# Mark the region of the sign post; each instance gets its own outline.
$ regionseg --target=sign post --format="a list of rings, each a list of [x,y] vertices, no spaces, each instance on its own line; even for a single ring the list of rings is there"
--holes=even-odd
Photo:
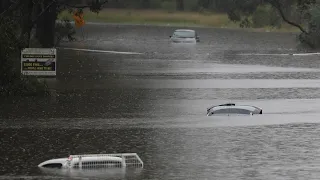
[[[57,52],[55,48],[27,48],[22,50],[21,55],[21,72],[23,75],[30,76],[56,76],[57,60]]]

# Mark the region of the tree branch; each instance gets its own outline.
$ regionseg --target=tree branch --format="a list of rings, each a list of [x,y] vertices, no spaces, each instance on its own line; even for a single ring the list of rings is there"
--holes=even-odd
[[[16,10],[17,9],[21,6],[22,3],[12,2],[12,3],[5,11],[1,12],[0,16],[2,16],[6,14],[7,12]]]
[[[291,21],[288,19],[287,18],[284,13],[282,7],[281,9],[281,5],[278,0],[269,0],[269,3],[279,11],[280,15],[285,22],[300,29],[300,31],[302,31],[304,33],[308,34],[308,32],[300,25],[296,23]]]
[[[81,6],[76,6],[61,2],[59,2],[56,0],[52,0],[52,2],[43,9],[41,13],[39,13],[35,19],[34,19],[30,25],[30,26],[32,29],[42,15],[55,3],[62,5],[63,5],[74,8],[82,8],[91,7],[91,5]],[[100,4],[103,5],[109,1],[107,0],[106,0],[102,3]]]
[[[40,13],[32,23],[32,27],[42,15],[55,3],[62,5],[63,5],[74,8],[81,8],[79,9],[84,8],[91,7],[91,5],[81,6],[74,6],[66,3],[58,2],[56,1],[58,0],[52,0],[52,2]],[[100,4],[103,5],[108,2],[106,1],[108,0],[106,0],[102,3]]]

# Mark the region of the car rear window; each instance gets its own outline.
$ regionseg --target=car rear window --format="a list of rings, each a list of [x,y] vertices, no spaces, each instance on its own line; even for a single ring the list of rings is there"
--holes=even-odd
[[[195,32],[191,31],[175,31],[173,35],[173,36],[177,37],[186,38],[194,38],[195,36]]]
[[[232,108],[228,108],[226,109],[221,109],[214,112],[214,114],[250,114],[251,112],[251,111],[244,109]]]

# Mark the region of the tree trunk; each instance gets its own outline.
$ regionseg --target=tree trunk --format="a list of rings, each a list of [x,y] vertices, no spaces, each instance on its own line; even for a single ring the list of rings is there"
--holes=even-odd
[[[176,10],[180,11],[184,11],[184,0],[176,0]]]
[[[0,2],[0,15],[6,8],[5,9],[6,5],[5,7],[6,0],[4,0]]]
[[[8,0],[1,0],[0,5],[0,14],[9,8],[10,4],[10,1]]]
[[[57,7],[56,3],[54,3],[40,16],[36,24],[37,25],[36,30],[36,37],[43,48],[50,48],[54,46],[55,32],[55,22],[57,18]],[[51,1],[49,0],[45,0],[44,5],[44,7],[46,7],[50,5]]]
[[[30,47],[29,46],[30,39],[33,22],[32,24],[32,14],[34,5],[33,0],[24,0],[24,1],[20,3],[24,3],[22,6],[22,12],[21,10],[22,15],[21,30],[20,38],[23,43],[23,47],[26,48]]]

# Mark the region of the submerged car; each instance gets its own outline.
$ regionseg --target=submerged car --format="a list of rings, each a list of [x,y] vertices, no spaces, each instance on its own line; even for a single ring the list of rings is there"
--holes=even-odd
[[[258,114],[262,114],[262,109],[258,107],[247,105],[237,105],[233,103],[226,103],[228,104],[223,104],[209,107],[208,109],[207,107],[207,116],[212,116],[218,114],[228,114],[226,115],[232,114],[249,115]]]
[[[200,42],[200,39],[196,31],[195,30],[185,29],[178,29],[173,32],[174,33],[170,36],[170,40],[175,43],[195,43]]]
[[[123,153],[121,154],[101,154],[75,155],[71,155],[67,158],[60,158],[48,160],[43,162],[38,165],[38,167],[43,168],[57,168],[61,169],[70,168],[74,168],[79,169],[84,168],[88,168],[93,169],[91,168],[112,167],[143,167],[143,163],[139,156],[135,153]]]
[[[106,156],[104,157],[100,156],[102,157],[84,157],[80,160],[80,158],[79,157],[73,158],[60,158],[48,160],[38,165],[38,167],[47,168],[68,168],[68,166],[71,166],[75,168],[79,168],[80,161],[82,162],[82,167],[86,167],[92,165],[97,164],[101,166],[110,166],[112,165],[117,166],[121,166],[122,160],[120,157],[110,157]]]

